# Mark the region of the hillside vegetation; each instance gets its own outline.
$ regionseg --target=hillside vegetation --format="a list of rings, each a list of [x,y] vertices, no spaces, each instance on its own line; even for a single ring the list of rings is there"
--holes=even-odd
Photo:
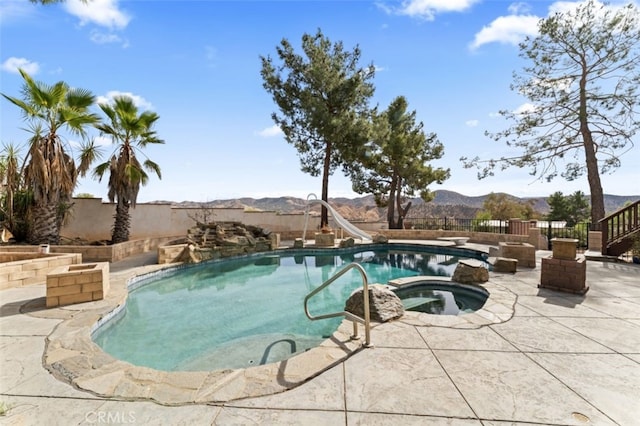
[[[468,196],[452,191],[441,190],[435,191],[435,199],[426,204],[421,198],[412,199],[413,204],[407,218],[449,217],[464,218],[473,218],[481,209],[486,198],[489,194],[481,196]],[[216,200],[204,203],[186,201],[172,204],[182,207],[191,207],[242,208],[260,211],[273,211],[283,214],[304,213],[307,202],[304,198],[286,197],[260,198],[244,198],[221,200]],[[356,221],[385,221],[386,208],[377,208],[372,195],[356,198],[330,198],[329,203],[346,219]],[[607,213],[615,211],[622,207],[627,203],[640,199],[640,195],[629,196],[605,195],[605,206]],[[521,198],[509,195],[512,199],[526,202],[534,199],[534,209],[542,215],[549,213],[549,208],[545,197]],[[317,205],[311,209],[318,214],[321,208]]]

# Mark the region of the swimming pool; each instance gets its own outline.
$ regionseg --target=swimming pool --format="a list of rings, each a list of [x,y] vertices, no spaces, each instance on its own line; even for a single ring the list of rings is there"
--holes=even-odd
[[[171,269],[151,278],[139,280],[132,286],[125,307],[112,319],[93,331],[93,340],[107,352],[119,359],[138,365],[166,371],[195,371],[245,367],[279,361],[316,346],[331,335],[341,322],[340,318],[310,322],[303,312],[303,300],[306,295],[351,262],[360,262],[367,274],[370,283],[386,283],[391,279],[421,275],[451,276],[460,259],[483,257],[477,252],[468,249],[432,248],[396,244],[355,247],[350,249],[280,251]],[[312,315],[344,310],[344,303],[354,289],[362,285],[359,273],[351,271],[312,299],[309,306]]]

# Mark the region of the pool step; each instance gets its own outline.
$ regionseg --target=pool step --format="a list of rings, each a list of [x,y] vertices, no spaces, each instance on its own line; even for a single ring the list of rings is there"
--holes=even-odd
[[[434,297],[411,297],[413,298],[402,299],[403,307],[404,305],[405,310],[410,310],[423,305],[436,301],[440,301],[441,299]]]
[[[274,333],[250,336],[229,341],[180,363],[174,370],[179,371],[207,371],[225,368],[243,368],[281,361],[299,353],[303,352],[319,345],[325,339],[316,337],[292,334],[285,334]]]

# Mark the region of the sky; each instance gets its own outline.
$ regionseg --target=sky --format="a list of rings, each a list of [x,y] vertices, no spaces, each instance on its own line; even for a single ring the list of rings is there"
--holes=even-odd
[[[278,108],[262,84],[260,56],[271,56],[278,62],[276,48],[285,37],[300,54],[302,34],[314,34],[319,30],[333,42],[342,41],[347,51],[359,46],[362,66],[376,65],[372,105],[385,109],[396,96],[404,96],[427,133],[435,132],[444,146],[444,156],[431,165],[450,169],[451,177],[442,184],[430,184],[430,190],[451,190],[471,197],[500,191],[522,197],[547,197],[558,190],[567,196],[575,191],[590,192],[586,177],[570,183],[558,177],[550,183],[530,175],[528,169],[509,169],[479,181],[476,169],[463,169],[460,157],[496,158],[508,154],[506,143],[490,140],[484,132],[507,129],[509,123],[496,113],[500,110],[517,110],[528,101],[510,89],[514,74],[528,64],[519,57],[518,43],[526,36],[536,36],[538,20],[573,2],[477,0],[410,0],[400,1],[330,0],[230,1],[206,0],[90,0],[85,4],[77,0],[45,6],[24,0],[0,1],[0,93],[19,98],[23,81],[17,69],[24,68],[35,80],[50,84],[61,81],[90,91],[103,103],[122,93],[133,97],[141,110],[152,110],[160,116],[155,129],[165,144],[146,147],[145,154],[161,166],[162,180],[153,175],[138,194],[138,201],[202,201],[246,197],[302,197],[321,193],[321,178],[302,173],[298,156],[270,117]],[[601,176],[605,194],[640,195],[640,142],[636,136],[634,147],[622,157],[622,166],[613,173]],[[29,137],[19,108],[0,97],[0,143],[24,146]],[[362,197],[351,190],[351,181],[338,170],[329,179],[329,197]],[[88,193],[107,201],[107,176],[100,182],[89,177],[80,180],[75,193]],[[113,146],[93,128],[89,133],[100,145],[105,159],[112,154]],[[62,135],[70,148],[78,146],[78,136]],[[104,117],[96,105],[95,112]]]

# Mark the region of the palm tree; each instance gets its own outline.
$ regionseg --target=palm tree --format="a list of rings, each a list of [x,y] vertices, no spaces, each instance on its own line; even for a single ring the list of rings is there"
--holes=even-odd
[[[117,147],[109,159],[95,167],[94,174],[100,181],[108,169],[110,175],[108,185],[109,189],[108,196],[111,202],[116,201],[116,209],[115,220],[112,232],[112,244],[128,241],[129,237],[130,223],[129,207],[135,208],[138,193],[141,185],[146,185],[149,176],[144,169],[153,172],[161,179],[160,167],[146,157],[142,165],[135,154],[150,144],[161,144],[165,142],[158,138],[152,125],[160,118],[155,112],[145,111],[139,114],[138,109],[132,98],[125,96],[116,96],[112,104],[103,104],[99,105],[108,118],[109,123],[101,123],[96,126],[103,134],[111,137],[113,142]]]
[[[31,202],[30,192],[24,187],[23,180],[23,174],[19,165],[22,161],[19,154],[19,149],[12,144],[5,144],[0,155],[0,216],[2,219],[2,226],[8,230],[12,235],[20,240],[24,240],[26,238],[29,221],[29,206]]]
[[[20,108],[29,124],[29,130],[33,135],[30,140],[24,171],[24,185],[32,191],[31,216],[33,220],[27,240],[33,244],[58,244],[63,213],[67,210],[76,184],[78,173],[74,160],[58,132],[64,129],[82,137],[86,135],[85,128],[98,122],[100,117],[89,112],[89,108],[95,101],[95,97],[87,90],[69,87],[65,82],[60,81],[51,86],[41,82],[36,82],[21,68],[20,73],[25,81],[22,92],[23,100],[2,94],[7,99]]]

